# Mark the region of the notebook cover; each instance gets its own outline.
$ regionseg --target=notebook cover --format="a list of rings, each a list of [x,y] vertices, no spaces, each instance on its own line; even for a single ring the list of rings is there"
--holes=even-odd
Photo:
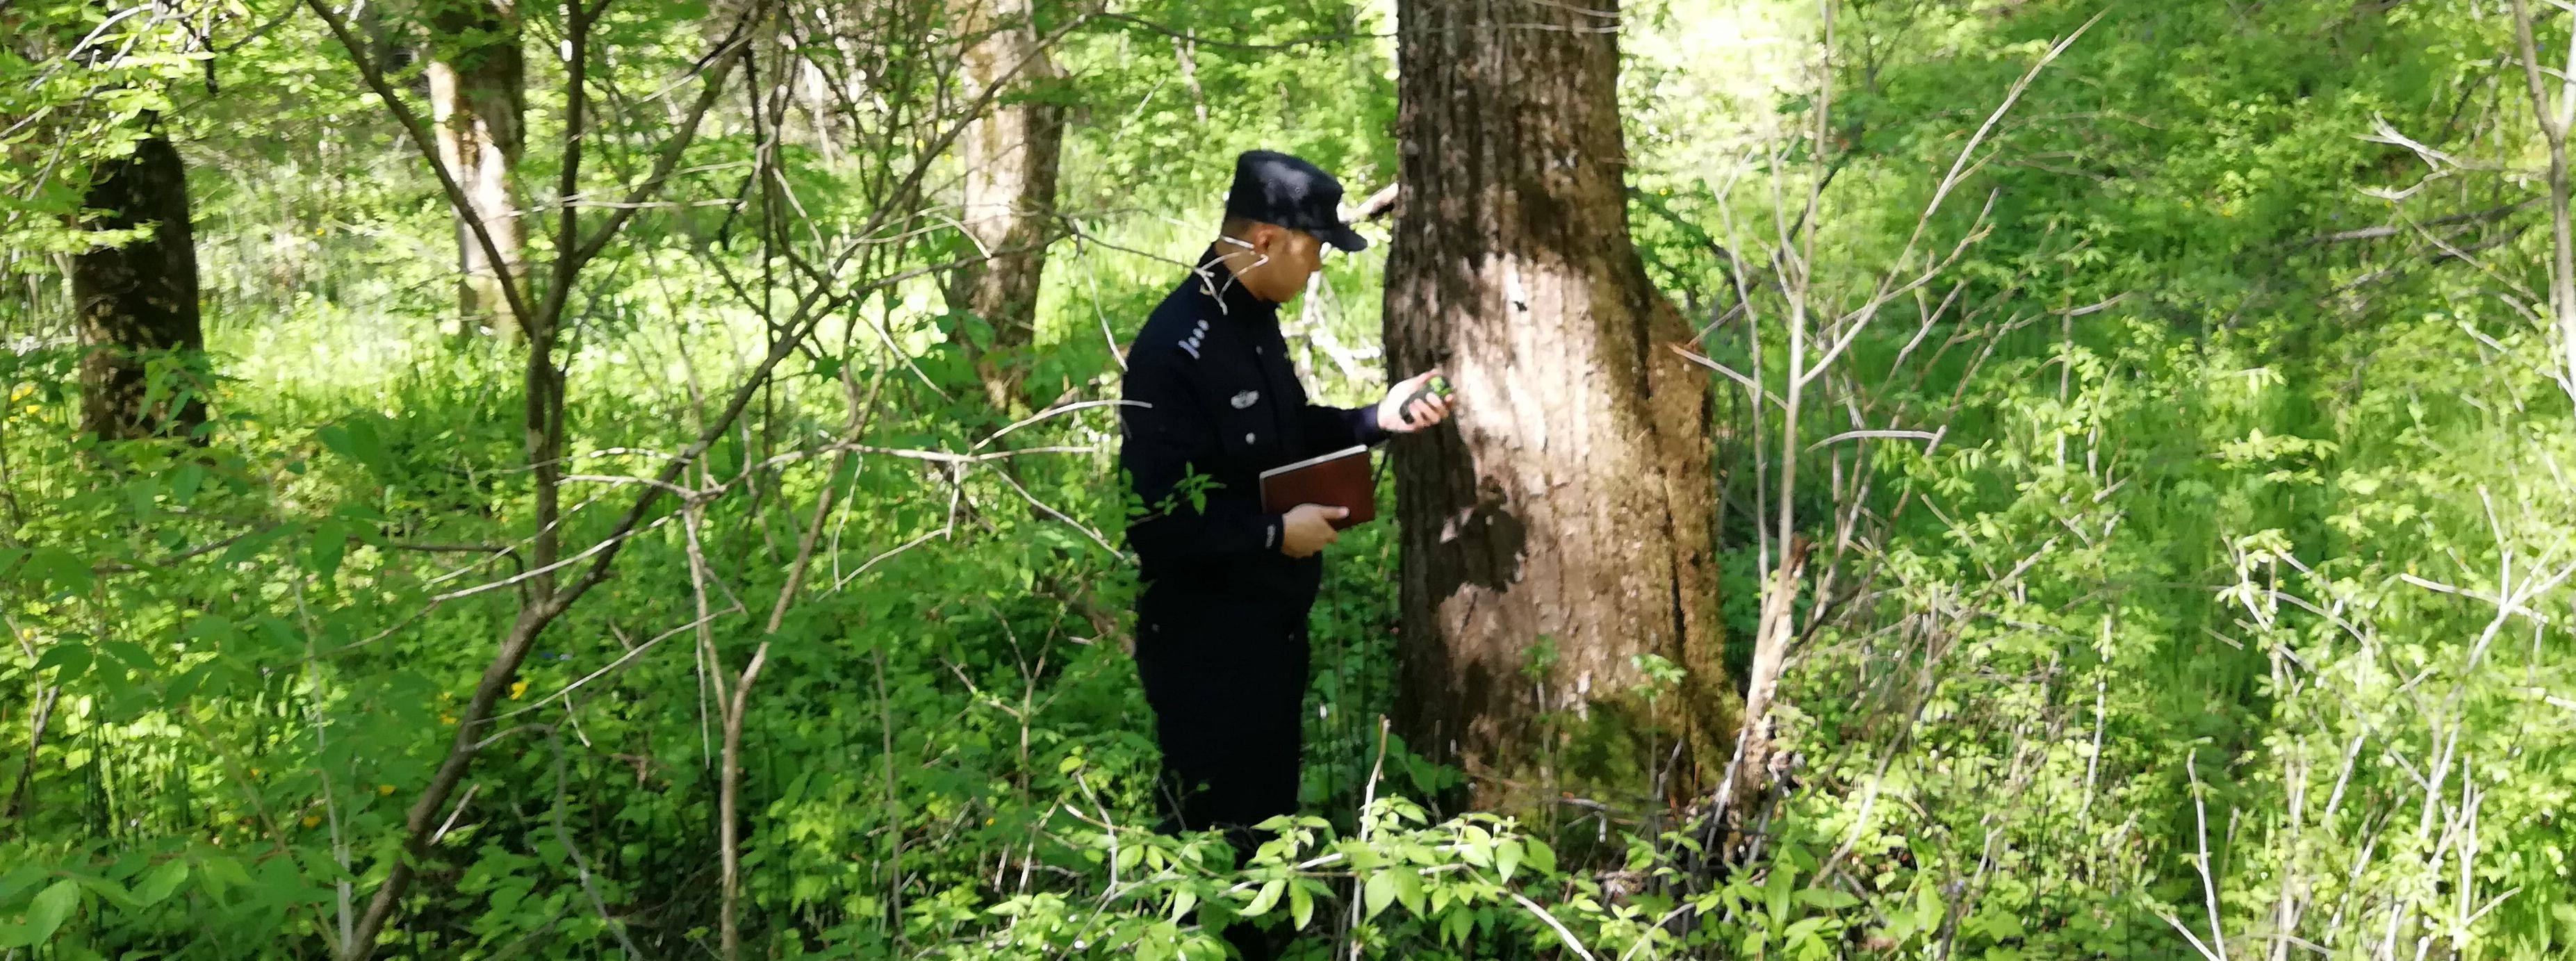
[[[1259,478],[1264,513],[1283,514],[1299,504],[1310,503],[1349,508],[1349,516],[1330,522],[1338,531],[1375,519],[1374,492],[1366,446],[1356,446],[1263,472]]]

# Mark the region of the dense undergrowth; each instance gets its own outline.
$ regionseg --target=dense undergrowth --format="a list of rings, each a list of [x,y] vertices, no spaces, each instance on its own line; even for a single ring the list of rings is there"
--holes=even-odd
[[[1927,235],[1957,258],[1856,344],[1803,427],[1923,431],[1819,448],[1793,498],[1836,563],[1810,572],[1778,713],[1792,764],[1748,851],[1717,858],[1688,812],[1580,796],[1512,819],[1436,807],[1455,774],[1418,761],[1379,726],[1394,697],[1393,537],[1365,527],[1336,547],[1316,620],[1303,819],[1244,867],[1220,841],[1153,834],[1151,726],[1122,645],[1131,593],[1105,407],[1016,427],[981,404],[959,343],[982,335],[921,280],[861,302],[817,337],[848,351],[797,356],[628,541],[610,579],[541,636],[383,954],[410,957],[699,957],[717,938],[721,707],[756,649],[766,666],[742,696],[742,899],[746,953],[782,957],[1217,957],[1232,917],[1295,929],[1304,956],[1456,957],[2545,958],[2576,947],[2568,819],[2576,746],[2570,395],[2543,322],[2548,214],[2531,200],[2532,125],[2501,12],[2432,4],[2115,7],[2029,87]],[[324,957],[373,883],[525,587],[531,505],[518,372],[507,347],[439,341],[446,218],[382,128],[287,148],[212,131],[195,144],[219,416],[204,445],[75,440],[70,348],[43,340],[54,299],[35,283],[2,314],[37,338],[0,358],[8,652],[0,664],[0,957]],[[1802,74],[1809,13],[1736,10],[1756,72],[1641,39],[1629,75],[1638,234],[1658,281],[1703,321],[1709,358],[1777,383],[1775,246],[1818,176],[1813,302],[1859,303],[1883,271],[1934,262],[1902,248],[1942,171],[2041,52],[2100,11],[2051,1],[1996,8],[1862,4],[1838,10],[1831,98]],[[1363,183],[1392,168],[1383,45],[1344,37],[1322,58],[1206,46],[1187,92],[1160,76],[1169,37],[1109,30],[1066,54],[1084,91],[1065,193],[1084,216],[1051,265],[1028,405],[1114,397],[1115,347],[1202,242],[1221,158],[1256,143],[1299,149]],[[569,365],[566,544],[591,544],[752,363],[761,331],[722,291],[706,218],[639,235],[603,265]],[[1752,517],[1776,497],[1759,446],[1784,425],[1718,379],[1727,614],[1740,649],[1777,545]],[[1376,339],[1376,253],[1329,264],[1329,295],[1290,331],[1325,396],[1358,403]],[[1252,23],[1276,40],[1366,21],[1329,4]],[[1678,2],[1636,15],[1680,37],[1713,13]],[[307,51],[256,60],[269,75],[332,74]],[[816,561],[779,605],[809,527]]]

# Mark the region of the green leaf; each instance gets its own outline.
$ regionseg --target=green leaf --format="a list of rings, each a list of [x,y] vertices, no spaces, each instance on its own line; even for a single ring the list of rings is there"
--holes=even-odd
[[[372,420],[356,420],[350,424],[350,435],[357,458],[381,476],[390,477],[394,472],[394,462]]]
[[[77,594],[86,592],[94,582],[94,576],[89,565],[76,556],[56,548],[39,547],[32,550],[25,564],[23,575],[26,579],[51,586],[57,593]]]
[[[171,477],[169,493],[174,503],[183,506],[188,505],[201,486],[206,474],[205,468],[198,463],[190,462],[180,466]]]
[[[1783,941],[1793,941],[1810,936],[1828,920],[1821,917],[1809,917],[1796,922],[1790,925],[1783,934]]]
[[[1301,930],[1305,928],[1312,916],[1314,908],[1312,895],[1304,884],[1291,884],[1288,890],[1288,897],[1292,922],[1297,929]]]
[[[1917,929],[1927,931],[1936,929],[1945,916],[1945,906],[1941,897],[1933,885],[1927,884],[1918,889],[1914,910],[1914,923]]]
[[[1811,888],[1800,890],[1797,895],[1799,900],[1809,905],[1826,910],[1840,910],[1859,904],[1860,899],[1846,892],[1830,889]]]
[[[184,635],[190,639],[211,639],[219,643],[232,637],[237,633],[237,626],[229,618],[213,614],[202,614],[191,622]]]
[[[392,460],[372,420],[364,417],[353,417],[339,424],[328,425],[317,430],[316,437],[327,448],[358,463],[380,476],[391,476]]]
[[[223,565],[232,565],[251,559],[276,541],[288,535],[291,527],[279,526],[244,537],[225,550],[221,560]]]
[[[210,854],[203,857],[202,866],[204,873],[202,883],[210,894],[220,897],[226,889],[247,887],[253,882],[238,860],[226,855]]]
[[[1494,862],[1499,878],[1508,883],[1524,855],[1522,843],[1517,840],[1504,840],[1497,845],[1494,856]]]
[[[12,903],[20,892],[32,888],[50,874],[42,864],[26,863],[17,869],[0,876],[0,903]]]
[[[131,641],[110,638],[97,641],[95,645],[97,653],[108,656],[135,672],[148,675],[158,669],[159,663],[145,648]]]
[[[1276,905],[1285,889],[1285,880],[1273,880],[1264,884],[1250,903],[1243,910],[1242,915],[1246,917],[1256,917],[1266,912]]]
[[[67,879],[58,881],[36,896],[30,906],[26,921],[30,943],[41,943],[50,939],[78,906],[80,886],[76,881]]]
[[[49,668],[58,668],[56,683],[66,682],[81,677],[89,671],[94,659],[91,650],[85,645],[64,640],[49,648],[36,662],[35,669],[40,672]]]
[[[2010,913],[2000,912],[1989,912],[1981,915],[1977,923],[1989,936],[1999,940],[2024,936],[2026,931],[2019,917]]]
[[[160,491],[160,482],[158,478],[146,477],[137,479],[125,486],[129,512],[139,518],[148,518],[154,513],[155,501]]]
[[[1553,850],[1545,842],[1533,839],[1527,842],[1527,861],[1533,868],[1542,873],[1552,873],[1556,870],[1557,862]]]
[[[1460,910],[1450,912],[1442,916],[1440,923],[1443,942],[1455,944],[1463,944],[1470,931],[1474,919],[1468,911]]]
[[[1370,876],[1363,886],[1363,899],[1364,917],[1373,918],[1380,913],[1394,898],[1394,884],[1391,871],[1380,871]]]
[[[74,880],[110,904],[125,909],[131,909],[138,906],[133,898],[123,886],[104,878],[85,876],[76,876]]]
[[[1190,911],[1197,905],[1198,895],[1194,889],[1183,888],[1175,894],[1172,918],[1177,921],[1187,917]]]
[[[135,900],[146,906],[167,900],[188,877],[189,870],[188,865],[184,860],[175,859],[163,863],[152,869],[134,889]]]
[[[316,431],[316,439],[328,449],[343,456],[355,458],[351,451],[353,446],[346,427],[338,424],[324,425]]]
[[[1490,834],[1481,828],[1471,825],[1462,832],[1462,843],[1459,850],[1460,857],[1468,864],[1479,867],[1493,867],[1494,841]]]
[[[341,523],[334,521],[324,521],[314,526],[312,538],[308,547],[308,557],[314,573],[321,579],[327,581],[334,576],[345,555],[347,534]]]
[[[1419,873],[1409,869],[1399,869],[1394,872],[1393,884],[1397,900],[1410,912],[1417,916],[1426,916],[1424,891]]]

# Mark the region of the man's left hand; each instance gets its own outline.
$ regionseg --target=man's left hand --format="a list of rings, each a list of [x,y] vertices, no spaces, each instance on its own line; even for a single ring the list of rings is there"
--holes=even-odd
[[[1377,406],[1376,415],[1379,426],[1390,433],[1407,434],[1433,426],[1445,420],[1449,410],[1449,402],[1435,393],[1427,394],[1407,405],[1407,401],[1422,391],[1427,381],[1441,373],[1435,368],[1416,375],[1393,386]]]

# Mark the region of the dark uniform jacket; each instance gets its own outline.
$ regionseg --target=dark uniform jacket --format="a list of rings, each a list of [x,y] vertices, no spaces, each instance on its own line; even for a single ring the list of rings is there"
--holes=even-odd
[[[1119,460],[1146,512],[1129,524],[1128,541],[1139,557],[1150,608],[1157,595],[1204,604],[1261,601],[1254,610],[1294,611],[1300,623],[1320,581],[1320,555],[1295,560],[1280,553],[1283,516],[1261,511],[1257,475],[1266,469],[1386,437],[1371,407],[1344,409],[1312,404],[1296,375],[1277,322],[1277,306],[1249,294],[1211,249],[1200,257],[1200,267],[1154,309],[1131,346],[1122,411],[1126,430]]]

